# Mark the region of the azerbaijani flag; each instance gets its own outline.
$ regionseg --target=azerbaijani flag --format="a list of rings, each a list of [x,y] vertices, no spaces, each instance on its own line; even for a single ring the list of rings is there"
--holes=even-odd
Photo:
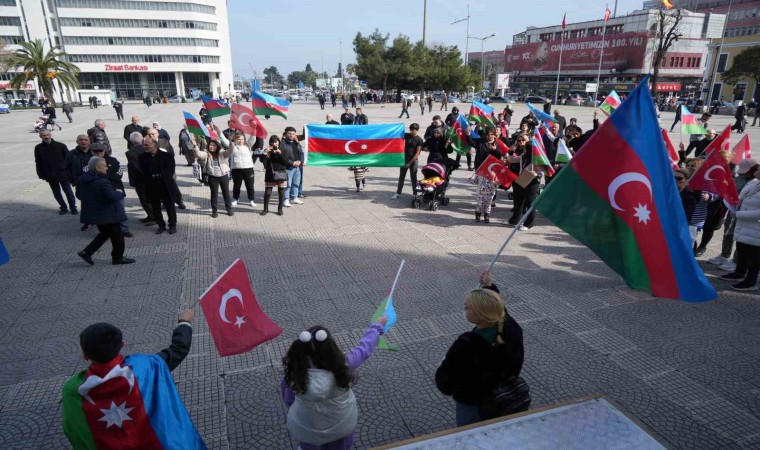
[[[371,323],[375,323],[380,316],[384,315],[389,319],[384,329],[384,333],[391,329],[397,318],[396,312],[393,303],[392,296],[388,296],[381,302],[371,319]],[[383,334],[378,343],[378,348],[391,351],[398,351],[399,348],[397,344],[390,344]],[[391,318],[393,318],[393,323],[391,323]]]
[[[674,170],[675,169],[678,168],[678,163],[679,165],[680,158],[671,141],[668,135],[668,132],[663,128],[661,131],[666,150]]]
[[[1,238],[0,239],[0,265],[4,265],[10,261],[10,256]]]
[[[554,117],[535,107],[531,103],[527,103],[529,110],[535,115],[537,119],[543,122],[547,126],[557,122],[557,121]]]
[[[648,77],[645,77],[609,119],[602,124],[570,162],[545,189],[534,203],[535,208],[562,229],[588,247],[624,279],[631,288],[649,290],[655,296],[697,302],[712,300],[718,297],[694,258],[688,226],[680,204],[679,192],[673,180],[672,170],[648,88]]]
[[[209,116],[213,117],[217,117],[225,115],[229,115],[231,112],[230,106],[226,103],[220,100],[201,95],[201,99],[204,106],[208,112]]]
[[[573,155],[565,144],[564,139],[559,139],[559,143],[557,153],[555,159],[556,163],[564,164],[569,163],[573,156]]]
[[[693,114],[689,112],[687,108],[683,105],[681,105],[681,120],[682,124],[681,129],[681,135],[687,135],[698,134],[703,135],[708,132],[700,122],[697,114]]]
[[[307,125],[308,153],[308,164],[314,166],[348,167],[353,166],[376,167],[400,167],[405,164],[404,147],[404,123],[394,124],[374,124],[357,126]]]
[[[189,132],[195,135],[215,139],[218,137],[215,133],[209,130],[202,122],[197,120],[190,112],[183,111],[184,116],[187,127]]]
[[[470,150],[469,140],[466,135],[466,131],[469,127],[469,123],[464,115],[460,114],[457,119],[452,125],[450,129],[448,138],[451,142],[452,147],[457,154],[464,155]]]
[[[607,116],[611,115],[613,111],[614,111],[621,105],[621,100],[617,93],[613,89],[599,107]]]
[[[482,126],[487,126],[494,127],[495,125],[494,112],[493,108],[483,103],[477,101],[473,101],[469,113],[469,119],[474,121],[478,123]]]
[[[275,115],[280,116],[286,119],[289,109],[290,104],[287,100],[269,95],[255,90],[251,95],[252,109],[256,115],[267,115],[271,116]]]
[[[547,167],[548,175],[552,176],[556,173],[547,155],[541,134],[539,131],[540,127],[534,127],[534,134],[532,138],[532,165],[543,165]]]
[[[207,449],[180,398],[167,364],[158,354],[136,354],[125,357],[120,356],[105,364],[95,364],[71,378],[64,385],[62,395],[63,419],[63,431],[75,449],[119,448],[124,449]]]

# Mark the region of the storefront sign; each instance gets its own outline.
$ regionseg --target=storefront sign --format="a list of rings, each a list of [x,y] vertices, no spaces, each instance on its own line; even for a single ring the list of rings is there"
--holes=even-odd
[[[149,69],[147,65],[137,65],[121,64],[119,65],[105,64],[104,69],[106,71],[148,71]]]
[[[585,92],[589,93],[592,92],[596,92],[597,90],[597,83],[586,83]]]
[[[0,89],[11,90],[10,82],[0,82]],[[31,83],[26,83],[21,90],[35,90],[34,85]]]
[[[657,87],[657,91],[660,92],[680,92],[681,90],[681,83],[668,83],[658,82]]]
[[[553,41],[531,43],[514,46],[505,50],[505,71],[514,72],[526,72],[557,71],[559,60],[560,48],[562,48],[562,71],[592,70],[597,71],[598,67],[602,41],[600,36],[571,39],[566,39],[562,45],[559,40]],[[608,36],[604,42],[604,52],[602,62],[602,71],[608,71],[614,69],[620,70],[639,69],[643,68],[647,44],[647,34],[635,33],[621,33]]]
[[[508,89],[509,87],[510,74],[498,74],[497,77],[497,89]]]

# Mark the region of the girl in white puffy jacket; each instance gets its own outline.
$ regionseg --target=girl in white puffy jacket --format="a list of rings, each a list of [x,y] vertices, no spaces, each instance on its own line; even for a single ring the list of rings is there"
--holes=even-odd
[[[752,290],[756,289],[760,267],[760,169],[755,172],[755,179],[746,184],[739,195],[740,202],[736,212],[736,222],[734,236],[736,243],[736,270],[720,278],[728,280],[734,280],[739,281],[731,286],[734,290]]]

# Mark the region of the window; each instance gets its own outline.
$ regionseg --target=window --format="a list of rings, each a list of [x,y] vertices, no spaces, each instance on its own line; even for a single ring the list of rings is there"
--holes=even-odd
[[[0,0],[0,6],[16,6],[17,4],[15,0]]]
[[[155,37],[151,38],[145,37],[126,37],[116,36],[112,37],[96,36],[67,36],[63,38],[65,45],[115,45],[138,46],[176,46],[199,47],[218,47],[218,40],[195,38],[173,38]]]
[[[215,7],[211,6],[193,3],[158,2],[148,1],[137,1],[131,0],[127,1],[113,0],[58,0],[58,8],[65,8],[115,9],[122,9],[144,11],[179,11],[203,13],[212,15],[216,13]],[[10,0],[0,0],[0,5],[4,5]],[[11,4],[6,6],[15,6],[15,0]]]
[[[720,54],[718,62],[717,72],[719,73],[723,73],[726,69],[728,58],[728,54]]]
[[[23,36],[0,36],[0,40],[4,41],[6,44],[10,45],[19,44],[25,41]]]
[[[588,36],[592,36],[601,35],[602,31],[602,27],[596,27],[594,28],[590,28],[587,30],[587,34]]]
[[[99,54],[69,54],[69,61],[76,63],[161,63],[192,63],[219,64],[220,60],[220,56],[200,55],[145,55],[133,54],[127,55]]]
[[[745,97],[747,87],[747,83],[739,83],[734,86],[733,97],[733,101],[743,101]]]
[[[552,33],[545,33],[540,35],[539,37],[540,41],[548,41],[552,40]]]
[[[0,25],[5,26],[21,26],[21,22],[19,17],[0,17]]]

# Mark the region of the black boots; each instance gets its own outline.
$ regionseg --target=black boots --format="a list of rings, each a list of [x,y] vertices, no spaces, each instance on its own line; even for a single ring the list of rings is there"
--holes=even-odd
[[[481,220],[481,213],[477,213],[476,211],[475,216],[475,220],[476,222],[480,222]]]
[[[484,214],[483,222],[486,223],[490,223],[489,216],[489,214]]]
[[[265,190],[263,209],[260,214],[261,215],[263,216],[269,213],[268,208],[271,197],[272,189],[271,187],[266,187]]]
[[[279,196],[278,210],[277,214],[281,216],[284,214],[283,210],[283,206],[285,198],[285,188],[279,187],[278,188],[278,198]]]

